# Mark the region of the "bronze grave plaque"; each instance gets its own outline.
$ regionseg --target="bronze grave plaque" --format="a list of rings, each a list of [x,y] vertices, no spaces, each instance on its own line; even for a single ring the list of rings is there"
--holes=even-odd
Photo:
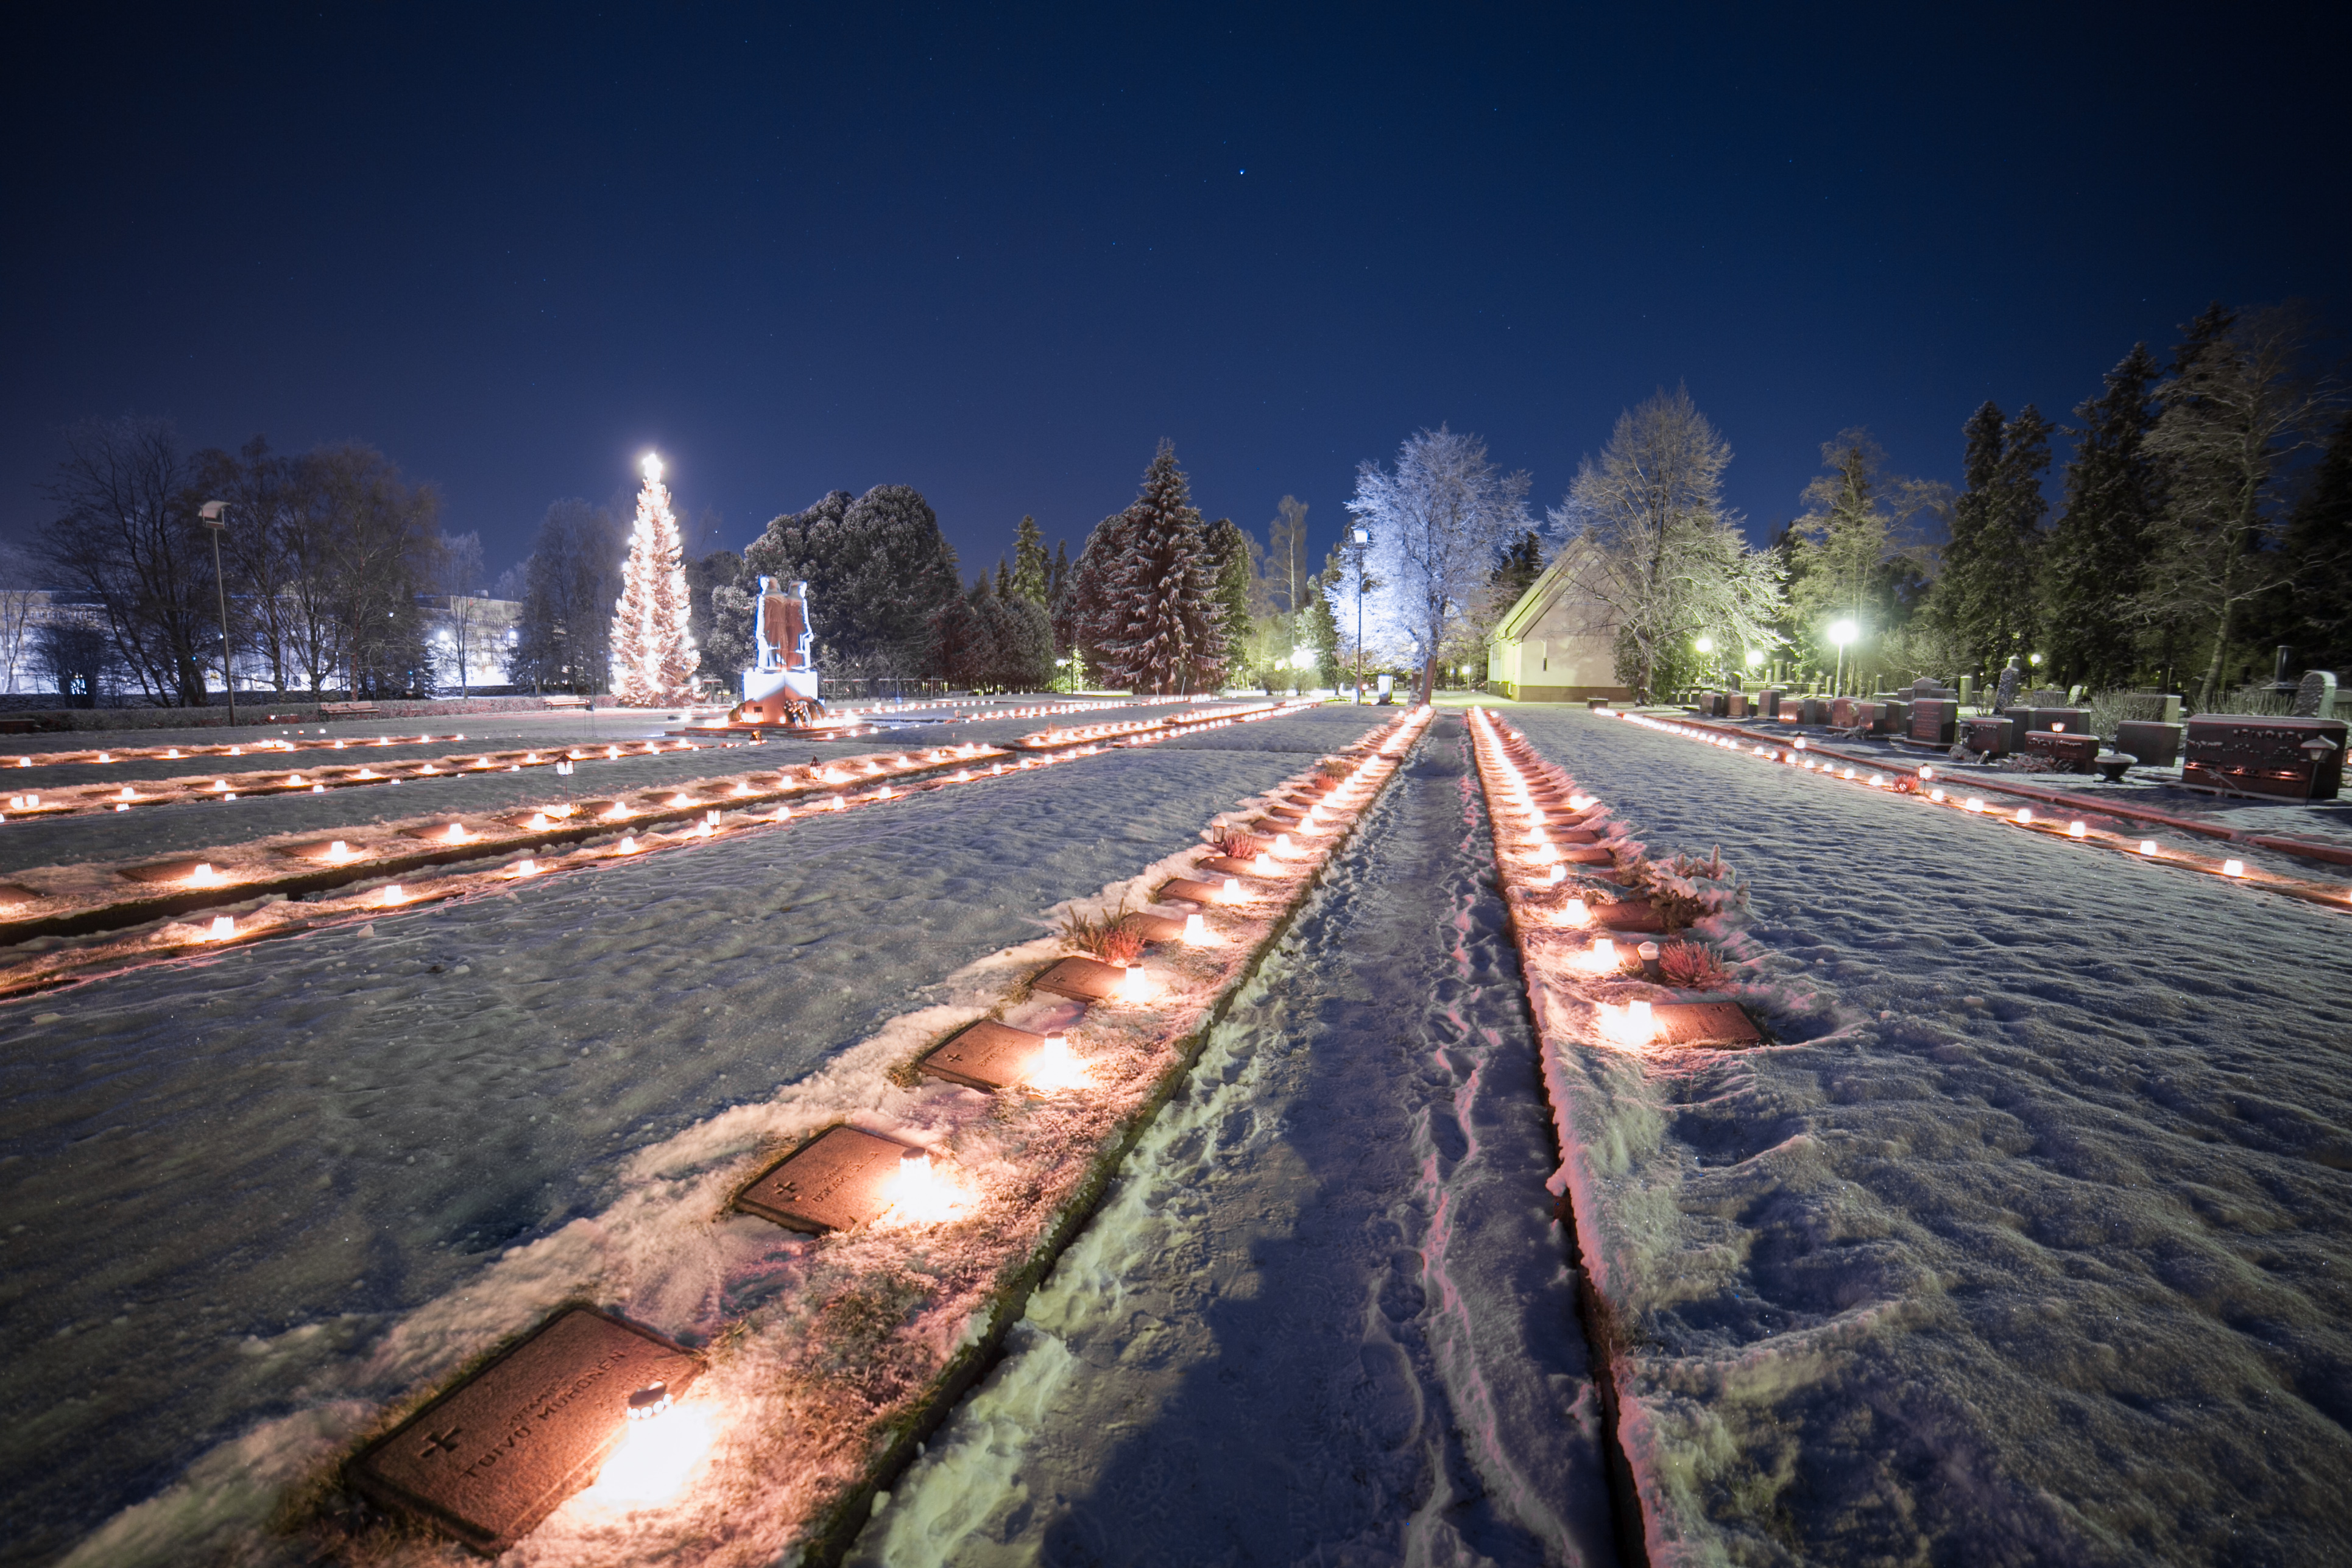
[[[1200,863],[1203,868],[1219,874],[1241,877],[1263,878],[1275,873],[1258,870],[1251,861],[1219,856],[1207,858]]]
[[[851,1227],[878,1216],[890,1205],[887,1189],[909,1145],[839,1124],[822,1132],[752,1183],[735,1201],[735,1208],[793,1229],[818,1233]]]
[[[1612,931],[1647,933],[1664,933],[1664,921],[1647,900],[1633,900],[1590,906],[1593,924]]]
[[[1047,1037],[991,1020],[982,1020],[966,1028],[928,1054],[920,1062],[921,1070],[946,1080],[988,1091],[1013,1087],[1023,1081]]]
[[[1124,971],[1118,967],[1086,957],[1073,957],[1061,961],[1033,982],[1032,989],[1084,1001],[1106,1000],[1114,997]]]
[[[1129,913],[1124,919],[1150,942],[1165,942],[1181,939],[1185,924],[1181,919],[1146,912]]]
[[[1213,902],[1218,885],[1176,877],[1161,886],[1156,896],[1160,900],[1173,900],[1204,905]]]
[[[1740,1005],[1731,1002],[1658,1003],[1653,1008],[1658,1043],[1675,1046],[1738,1047],[1763,1043],[1764,1037]]]
[[[651,1332],[593,1309],[570,1308],[372,1446],[352,1468],[356,1486],[377,1501],[415,1513],[486,1554],[503,1552],[591,1479],[626,1429],[629,1394],[659,1381],[674,1397],[702,1370],[699,1356]]]

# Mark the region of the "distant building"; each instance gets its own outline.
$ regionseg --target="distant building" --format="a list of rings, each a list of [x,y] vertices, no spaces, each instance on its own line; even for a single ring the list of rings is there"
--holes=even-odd
[[[520,602],[470,595],[421,596],[419,602],[427,611],[428,642],[440,686],[446,691],[508,684],[509,667],[518,640]]]
[[[1573,578],[1584,547],[1572,540],[1502,618],[1489,637],[1487,672],[1488,688],[1503,697],[1529,701],[1580,701],[1593,697],[1631,700],[1632,690],[1618,682],[1614,668],[1615,622],[1608,607],[1578,589]]]

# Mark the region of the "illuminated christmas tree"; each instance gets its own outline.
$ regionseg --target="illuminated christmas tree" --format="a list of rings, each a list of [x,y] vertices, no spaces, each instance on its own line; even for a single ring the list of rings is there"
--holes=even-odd
[[[684,569],[682,540],[657,457],[648,456],[644,462],[645,483],[638,498],[629,551],[624,567],[624,589],[611,629],[611,648],[614,690],[623,705],[646,707],[669,705],[688,700],[697,659],[689,630],[690,600]]]

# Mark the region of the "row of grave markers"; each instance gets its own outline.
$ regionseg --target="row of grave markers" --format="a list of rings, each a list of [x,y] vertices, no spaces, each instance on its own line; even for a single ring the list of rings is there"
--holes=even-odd
[[[1202,1038],[1384,786],[1430,717],[1425,709],[1378,729],[1342,754],[1340,765],[1279,784],[1250,826],[1276,837],[1247,862],[1194,850],[1190,871],[1153,889],[1152,961],[1122,968],[1073,956],[1051,963],[919,1054],[915,1070],[938,1087],[908,1090],[924,1120],[893,1120],[888,1106],[813,1128],[785,1156],[756,1162],[728,1206],[836,1247],[845,1266],[903,1278],[913,1258],[954,1256],[971,1293],[934,1306],[943,1322],[902,1307],[892,1355],[871,1354],[902,1381],[841,1407],[848,1431],[798,1430],[781,1441],[714,1444],[715,1436],[761,1408],[822,1408],[823,1355],[760,1365],[749,1355],[709,1357],[593,1306],[564,1310],[364,1447],[345,1472],[358,1491],[492,1553],[535,1530],[585,1487],[573,1542],[613,1551],[592,1514],[613,1486],[672,1535],[629,1549],[634,1558],[705,1540],[729,1522],[729,1499],[750,1488],[802,1499],[789,1539],[761,1543],[772,1556],[843,1542],[865,1518],[878,1480],[910,1456],[920,1411],[940,1410],[984,1361],[1144,1123],[1179,1081]],[[1042,1148],[1039,1160],[992,1183],[960,1172],[956,1154],[966,1140],[979,1152]],[[822,1291],[838,1298],[855,1283],[828,1277]],[[803,1322],[814,1334],[827,1321],[821,1305]]]
[[[433,816],[373,826],[343,838],[285,836],[166,861],[35,868],[0,885],[0,943],[22,944],[40,936],[124,935],[18,954],[0,971],[0,999],[223,946],[297,933],[393,910],[506,889],[517,881],[644,856],[805,816],[887,802],[915,792],[985,781],[1101,753],[1104,745],[1084,742],[1024,756],[978,745],[834,761],[810,769],[728,775],[640,791],[629,798],[562,803],[497,815]],[[1271,706],[1171,722],[1124,743],[1153,742],[1277,716],[1287,708]],[[260,908],[186,924],[183,917],[205,909],[260,900]],[[502,855],[512,858],[487,868],[475,863]]]
[[[2107,848],[2146,861],[2245,885],[2303,901],[2341,909],[2352,904],[2352,889],[2343,883],[2285,876],[2247,864],[2243,858],[2204,855],[2155,838],[2090,826],[2099,811],[2037,811],[2032,805],[1999,806],[1940,776],[1931,763],[1910,769],[1823,753],[1801,738],[1787,743],[1757,742],[1749,736],[1627,712],[1612,712],[1610,716],[1665,735],[1693,741],[1824,781],[1901,795],[1960,815],[2030,831],[2042,837]]]

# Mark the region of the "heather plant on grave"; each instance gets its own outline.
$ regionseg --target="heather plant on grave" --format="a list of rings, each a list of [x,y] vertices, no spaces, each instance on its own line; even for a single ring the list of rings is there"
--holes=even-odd
[[[1064,941],[1074,952],[1104,963],[1125,966],[1140,957],[1147,939],[1139,922],[1123,907],[1116,910],[1092,916],[1075,912],[1066,916],[1060,931]]]
[[[1659,960],[1661,978],[1669,985],[1686,990],[1719,990],[1728,986],[1732,975],[1715,950],[1707,944],[1688,941],[1676,941],[1662,944]]]
[[[1324,759],[1318,763],[1316,771],[1322,776],[1337,781],[1343,781],[1354,772],[1352,765],[1340,759]]]
[[[1266,847],[1262,841],[1246,833],[1228,830],[1219,836],[1214,845],[1219,854],[1232,858],[1245,860],[1251,859],[1265,850]]]

